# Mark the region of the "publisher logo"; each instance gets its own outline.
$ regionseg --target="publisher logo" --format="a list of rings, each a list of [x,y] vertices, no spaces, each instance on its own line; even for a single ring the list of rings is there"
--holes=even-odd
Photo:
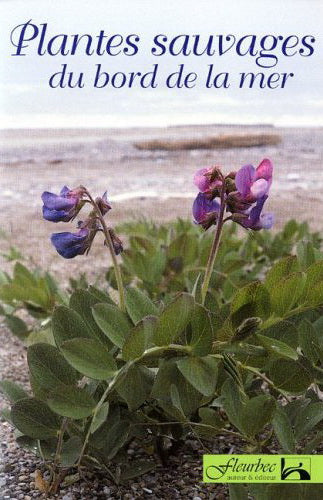
[[[311,462],[310,458],[304,458],[306,457],[300,459],[296,458],[287,458],[283,457],[285,458],[281,458],[281,479],[285,481],[296,480],[309,481],[311,478]]]
[[[204,455],[203,460],[203,481],[209,483],[284,483],[287,481],[291,483],[300,483],[304,482],[323,483],[323,455],[216,455]]]

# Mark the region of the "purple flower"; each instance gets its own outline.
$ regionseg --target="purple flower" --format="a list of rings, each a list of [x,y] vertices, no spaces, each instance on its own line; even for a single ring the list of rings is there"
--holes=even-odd
[[[75,233],[67,232],[56,233],[52,234],[51,239],[52,244],[54,245],[58,253],[63,257],[67,259],[73,258],[78,255],[83,255],[87,251],[88,251],[92,242],[94,235],[91,235],[91,232],[88,228],[84,228]]]
[[[76,216],[82,206],[81,199],[85,191],[80,188],[71,190],[66,186],[64,186],[59,195],[45,191],[42,195],[43,207],[43,215],[44,219],[54,222],[68,222]]]
[[[216,188],[222,185],[222,182],[217,176],[218,167],[213,167],[205,168],[207,167],[200,169],[195,173],[194,178],[194,183],[198,188],[201,193],[206,193],[212,192]]]
[[[192,210],[195,223],[202,225],[205,230],[209,228],[211,225],[216,224],[217,219],[220,208],[219,203],[215,200],[209,200],[205,194],[200,192],[194,201]]]
[[[246,201],[253,202],[260,199],[264,196],[267,196],[272,182],[273,166],[269,159],[264,159],[256,169],[251,165],[243,166],[237,173],[235,177],[236,188]]]
[[[261,213],[265,202],[268,197],[267,194],[261,198],[257,200],[256,204],[250,209],[242,213],[233,214],[232,218],[237,222],[244,227],[248,229],[256,230],[265,229],[270,229],[273,225],[274,221],[274,217],[272,213]]]

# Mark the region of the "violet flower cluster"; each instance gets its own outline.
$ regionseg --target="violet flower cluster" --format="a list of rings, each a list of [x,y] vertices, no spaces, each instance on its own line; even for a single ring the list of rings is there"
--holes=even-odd
[[[61,232],[52,234],[51,241],[58,253],[63,257],[67,259],[73,258],[78,255],[88,254],[95,236],[98,232],[103,231],[102,226],[102,218],[111,208],[107,198],[107,192],[101,197],[96,198],[94,202],[95,206],[92,204],[93,209],[85,220],[77,222],[78,231],[74,233],[72,232]],[[74,189],[70,189],[65,185],[58,195],[48,192],[42,193],[43,209],[43,218],[52,222],[70,222],[75,218],[87,202],[91,204],[91,200],[86,189],[82,186]],[[112,229],[108,228],[109,233],[112,241],[115,254],[118,255],[123,249],[122,244],[120,240]]]
[[[206,230],[213,225],[217,224],[220,214],[222,205],[225,204],[225,211],[232,214],[227,218],[240,224],[244,228],[253,230],[270,229],[275,221],[272,213],[263,213],[262,210],[267,199],[272,181],[273,171],[273,166],[270,160],[264,159],[256,169],[251,165],[244,166],[236,172],[232,172],[225,176],[222,173],[219,167],[203,168],[197,171],[194,177],[194,183],[198,187],[199,192],[193,204],[193,215],[195,223],[199,224]]]

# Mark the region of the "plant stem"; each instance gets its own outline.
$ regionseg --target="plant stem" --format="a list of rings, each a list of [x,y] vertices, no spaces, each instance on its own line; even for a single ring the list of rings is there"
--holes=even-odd
[[[222,182],[221,196],[220,209],[219,216],[217,222],[217,227],[208,260],[201,291],[202,306],[204,304],[210,281],[213,270],[215,260],[219,246],[222,230],[224,222],[225,202],[225,182],[223,177]]]
[[[121,310],[125,312],[125,306],[124,289],[120,267],[118,263],[110,233],[103,216],[96,202],[88,191],[86,189],[86,193],[91,203],[97,214],[99,220],[102,226],[102,228],[105,238],[106,243],[109,249],[113,263],[117,284],[119,295],[119,305]]]
[[[63,439],[66,428],[67,428],[68,420],[65,416],[62,421],[61,427],[59,431],[57,445],[55,455],[54,464],[57,468],[58,464],[59,466],[61,454],[63,442]]]
[[[80,465],[86,449],[91,433],[92,422],[93,422],[98,412],[105,401],[110,392],[114,389],[115,385],[120,381],[120,378],[126,374],[128,369],[134,363],[130,362],[122,367],[117,373],[113,379],[111,380],[101,398],[94,409],[93,413],[83,445],[80,454],[77,464],[78,468]]]

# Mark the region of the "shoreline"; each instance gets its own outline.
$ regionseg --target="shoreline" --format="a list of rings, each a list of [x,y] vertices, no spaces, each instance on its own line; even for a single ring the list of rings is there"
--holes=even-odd
[[[93,130],[87,134],[88,129],[81,130],[28,130],[26,134],[14,130],[7,134],[12,138],[1,136],[0,174],[1,182],[0,213],[0,228],[8,233],[9,241],[1,240],[4,253],[12,244],[41,265],[61,274],[67,272],[73,274],[80,268],[90,268],[94,258],[66,262],[57,255],[48,240],[52,232],[76,229],[74,224],[52,224],[42,220],[40,195],[44,191],[59,192],[62,186],[76,187],[82,183],[95,195],[102,195],[106,190],[113,206],[107,217],[113,227],[119,222],[146,217],[161,223],[179,217],[191,219],[191,206],[197,193],[193,181],[194,172],[202,167],[218,164],[226,171],[237,170],[244,164],[258,165],[263,158],[269,157],[274,163],[274,181],[265,209],[274,213],[276,220],[275,228],[279,229],[290,218],[308,222],[312,230],[323,230],[323,220],[319,215],[322,209],[321,192],[323,188],[322,168],[323,150],[323,128],[308,129],[300,128],[291,129],[271,127],[268,131],[278,133],[282,138],[280,144],[222,149],[159,151],[135,150],[134,143],[141,140],[177,140],[197,138],[225,133],[240,134],[255,133],[255,127],[202,126],[163,127],[143,129],[134,128]],[[10,267],[0,255],[0,269]],[[100,244],[91,253],[95,259],[98,255]],[[96,265],[100,266],[101,257]]]

